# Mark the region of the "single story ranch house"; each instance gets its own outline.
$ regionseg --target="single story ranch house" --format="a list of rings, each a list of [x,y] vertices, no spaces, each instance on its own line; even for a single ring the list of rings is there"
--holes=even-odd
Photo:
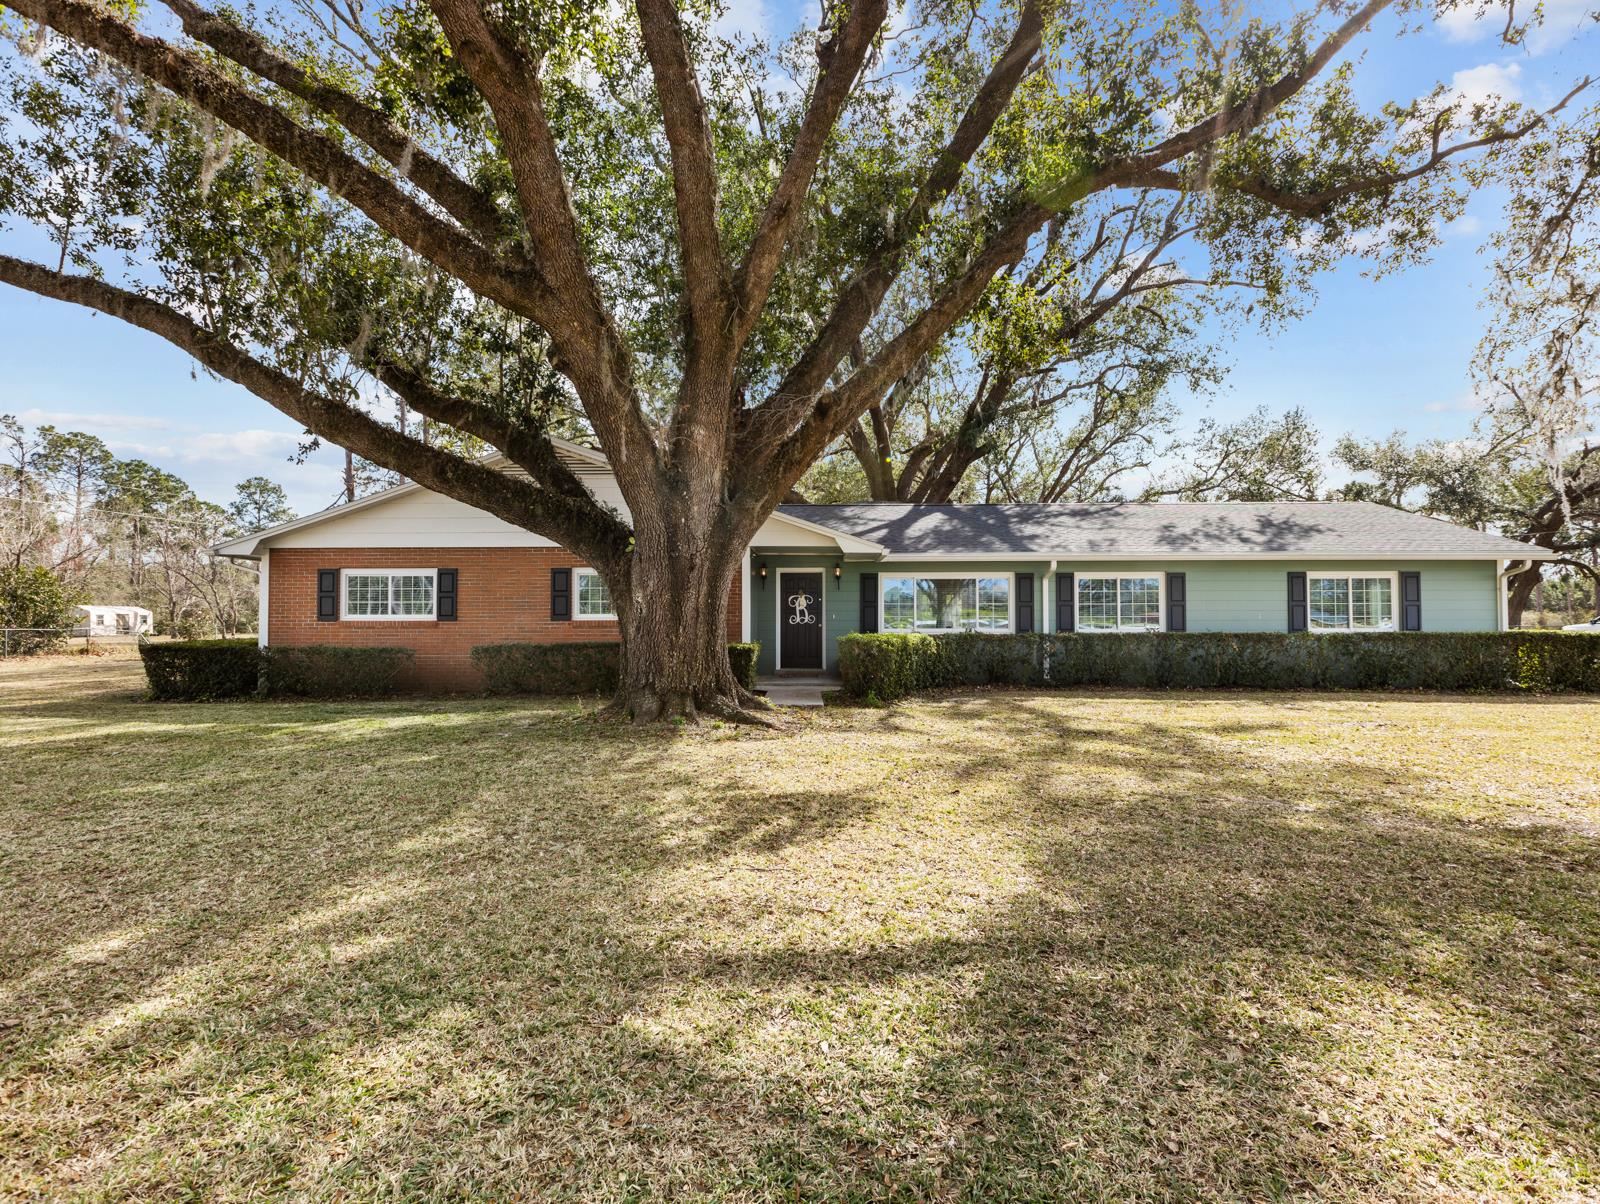
[[[783,506],[767,520],[746,552],[729,597],[728,639],[760,642],[760,673],[836,671],[838,638],[852,632],[1039,632],[1222,631],[1236,632],[1491,631],[1507,627],[1505,578],[1550,553],[1501,537],[1366,502],[1280,503],[1094,503],[955,505],[876,503]],[[593,570],[558,545],[456,500],[407,484],[220,545],[218,554],[260,561],[260,641],[265,644],[403,646],[415,650],[418,685],[470,690],[481,684],[469,652],[482,643],[617,640],[607,586]],[[563,442],[559,452],[601,501],[626,514],[620,491],[600,453]]]

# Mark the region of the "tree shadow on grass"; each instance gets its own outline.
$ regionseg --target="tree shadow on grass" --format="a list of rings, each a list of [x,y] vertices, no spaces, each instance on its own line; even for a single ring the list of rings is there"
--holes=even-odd
[[[1384,824],[1380,803],[1425,784],[1334,752],[1306,764],[1257,764],[1239,741],[1289,730],[1273,716],[1132,726],[1022,697],[848,716],[772,736],[660,738],[600,725],[546,704],[475,702],[447,708],[224,708],[153,748],[132,732],[110,739],[94,772],[46,780],[0,858],[25,956],[9,960],[3,1125],[13,1180],[42,1194],[268,1193],[569,1198],[1239,1198],[1297,1194],[1382,1195],[1591,1187],[1597,876],[1593,845],[1557,831],[1492,831],[1416,817]]]

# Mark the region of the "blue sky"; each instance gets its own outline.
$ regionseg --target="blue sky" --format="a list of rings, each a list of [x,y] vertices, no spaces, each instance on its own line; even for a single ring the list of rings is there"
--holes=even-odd
[[[1479,246],[1499,219],[1496,197],[1475,197],[1466,218],[1452,226],[1430,265],[1374,282],[1353,265],[1326,277],[1310,315],[1270,337],[1248,330],[1224,336],[1231,375],[1206,410],[1189,401],[1185,420],[1234,418],[1264,404],[1274,411],[1304,405],[1328,440],[1346,431],[1379,436],[1401,427],[1414,436],[1454,437],[1467,433],[1473,416],[1468,366],[1485,318],[1477,307],[1488,270]],[[301,436],[298,426],[240,388],[208,378],[189,358],[156,338],[109,319],[0,286],[0,413],[94,432],[122,456],[141,456],[185,478],[205,497],[226,502],[236,481],[257,473],[281,482],[302,514],[328,504],[338,494],[340,455],[327,449],[300,466],[289,462]],[[1396,40],[1392,26],[1369,34],[1360,84],[1365,101],[1410,97],[1440,79],[1469,91],[1495,90],[1533,103],[1550,102],[1586,71],[1600,73],[1600,39],[1582,19],[1586,0],[1547,0],[1548,28],[1523,49],[1506,49],[1496,40],[1497,14],[1475,23],[1461,15],[1420,35]],[[735,0],[728,23],[779,34],[791,27],[794,10],[787,3]],[[26,234],[0,230],[0,247],[13,254],[40,254]]]

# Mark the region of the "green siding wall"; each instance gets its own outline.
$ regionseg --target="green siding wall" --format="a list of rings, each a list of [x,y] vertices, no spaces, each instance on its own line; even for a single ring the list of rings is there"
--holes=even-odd
[[[1058,563],[1056,571],[1080,574],[1179,571],[1186,573],[1189,630],[1239,632],[1284,631],[1287,627],[1287,573],[1291,571],[1392,572],[1413,570],[1421,572],[1424,630],[1437,631],[1493,631],[1498,626],[1497,565],[1492,561],[1431,561],[1378,563],[1355,561],[1280,561]],[[750,583],[752,637],[762,645],[758,671],[768,675],[775,670],[777,641],[778,571],[786,568],[821,569],[824,577],[825,672],[837,672],[836,638],[859,630],[860,573],[1033,572],[1036,630],[1054,630],[1055,601],[1048,560],[858,562],[809,550],[753,549]],[[765,587],[760,581],[759,568],[764,562],[769,570]],[[834,564],[841,565],[841,580],[833,579]]]
[[[1170,567],[1187,573],[1189,630],[1199,631],[1253,632],[1287,630],[1287,573],[1291,571],[1380,572],[1417,571],[1421,573],[1423,628],[1432,631],[1496,630],[1498,618],[1496,591],[1497,565],[1492,561],[1428,561],[1382,564],[1353,561],[1306,562],[1261,561],[1194,564]]]

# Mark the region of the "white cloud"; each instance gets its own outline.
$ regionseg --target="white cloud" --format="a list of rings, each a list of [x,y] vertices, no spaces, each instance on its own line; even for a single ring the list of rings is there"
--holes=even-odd
[[[83,413],[30,408],[15,415],[24,426],[50,425],[75,429],[93,427],[102,430],[167,430],[173,427],[168,420],[148,416],[101,413]]]
[[[1446,414],[1450,413],[1475,414],[1483,412],[1491,403],[1492,397],[1483,391],[1476,389],[1470,389],[1452,398],[1428,402],[1423,406],[1424,412],[1431,414]]]
[[[1504,101],[1519,101],[1522,95],[1519,80],[1522,72],[1521,65],[1516,63],[1504,64],[1487,63],[1455,72],[1451,80],[1450,90],[1453,97],[1471,106],[1497,99]]]
[[[714,23],[715,32],[725,37],[741,34],[756,38],[765,38],[770,34],[773,14],[765,0],[728,0],[725,11]]]
[[[301,437],[290,432],[253,429],[228,433],[208,433],[191,436],[180,441],[177,455],[184,460],[229,463],[266,457],[281,458],[293,453],[300,443]]]
[[[1540,55],[1560,47],[1572,39],[1587,25],[1591,25],[1592,0],[1543,0],[1542,21],[1528,30],[1524,48],[1531,55]],[[1473,0],[1467,1],[1439,15],[1437,23],[1447,40],[1455,42],[1476,42],[1492,36],[1497,37],[1505,27],[1506,5],[1492,3],[1481,7]],[[1519,7],[1516,18],[1525,21],[1529,8]]]
[[[298,448],[301,438],[289,432],[254,429],[235,432],[206,432],[184,435],[156,444],[108,438],[108,446],[120,454],[179,461],[188,464],[236,464],[266,459],[281,462]]]

